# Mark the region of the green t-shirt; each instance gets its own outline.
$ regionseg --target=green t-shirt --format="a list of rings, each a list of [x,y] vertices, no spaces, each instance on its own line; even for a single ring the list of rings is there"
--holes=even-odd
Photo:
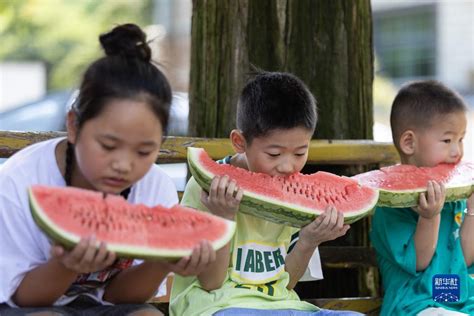
[[[261,309],[292,309],[313,311],[319,309],[315,306],[300,300],[295,291],[285,288],[289,282],[289,274],[284,270],[285,259],[290,243],[291,237],[298,229],[266,221],[250,215],[246,215],[239,212],[236,216],[236,232],[231,242],[231,260],[224,283],[221,288],[208,292],[201,288],[196,277],[187,277],[175,276],[172,288],[170,302],[170,315],[211,315],[219,310],[231,307],[241,307]],[[201,188],[192,177],[188,183],[181,203],[186,206],[202,210],[208,211],[200,201]]]
[[[459,237],[460,227],[463,217],[463,211],[466,206],[465,201],[445,203],[441,216],[438,241],[434,255],[428,267],[423,271],[416,272],[416,257],[414,241],[413,237],[417,226],[418,214],[409,208],[377,208],[373,218],[370,237],[377,254],[378,263],[381,271],[383,284],[385,291],[381,315],[414,315],[423,310],[430,307],[440,307],[474,315],[474,281],[468,273]],[[439,274],[457,274],[459,278],[460,297],[458,302],[438,302],[433,299],[433,277]]]

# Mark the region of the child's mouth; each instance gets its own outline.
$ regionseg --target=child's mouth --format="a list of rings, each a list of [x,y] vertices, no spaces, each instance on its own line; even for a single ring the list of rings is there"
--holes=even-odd
[[[105,178],[104,181],[105,184],[112,187],[122,187],[126,185],[127,183],[127,181],[125,179],[121,178]]]

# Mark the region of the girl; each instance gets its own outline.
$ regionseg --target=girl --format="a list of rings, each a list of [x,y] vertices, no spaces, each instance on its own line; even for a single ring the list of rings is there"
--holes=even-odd
[[[167,79],[151,62],[151,51],[143,31],[136,25],[126,23],[99,37],[106,55],[89,66],[82,81],[78,98],[67,116],[67,138],[53,139],[32,145],[8,159],[0,173],[0,258],[0,315],[51,314],[69,315],[77,313],[95,315],[161,315],[156,309],[143,303],[155,294],[159,286],[170,271],[186,276],[197,274],[215,260],[215,253],[209,243],[204,241],[194,249],[193,254],[173,264],[159,261],[137,261],[116,258],[115,254],[107,250],[107,245],[91,236],[83,239],[70,251],[51,243],[35,224],[31,216],[26,191],[32,185],[71,186],[121,195],[132,203],[143,203],[150,206],[160,204],[168,207],[178,202],[176,190],[173,183],[158,166],[154,165],[168,124],[171,92]]]

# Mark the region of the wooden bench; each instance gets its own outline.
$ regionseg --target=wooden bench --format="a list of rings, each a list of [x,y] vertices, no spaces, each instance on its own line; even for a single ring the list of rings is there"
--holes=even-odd
[[[368,140],[313,140],[310,144],[309,154],[307,163],[311,165],[376,166],[392,164],[399,161],[398,154],[391,143],[385,143]],[[158,163],[174,163],[186,161],[186,147],[204,147],[213,159],[219,159],[233,152],[229,139],[210,139],[190,137],[167,137],[162,147]],[[320,246],[320,253],[323,269],[341,269],[377,268],[375,253],[371,247],[361,246]],[[379,292],[375,296],[367,297],[323,298],[308,297],[304,299],[320,307],[339,310],[344,309],[358,311],[370,315],[378,315],[382,301]],[[0,131],[0,158],[8,158],[16,152],[25,147],[36,142],[52,138],[67,135],[63,132],[24,132]],[[168,292],[167,296],[151,300],[161,311],[167,312]],[[373,282],[379,282],[377,277]]]

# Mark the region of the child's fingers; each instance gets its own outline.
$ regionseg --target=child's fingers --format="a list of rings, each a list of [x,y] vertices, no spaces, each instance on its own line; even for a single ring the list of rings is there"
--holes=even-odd
[[[207,206],[209,201],[209,195],[206,191],[202,190],[201,191],[201,202],[205,205]]]
[[[107,267],[111,265],[115,262],[116,258],[116,254],[114,252],[108,251],[106,253],[106,257],[104,261],[104,266]]]
[[[432,186],[433,184],[433,189],[434,201],[437,202],[441,200],[442,199],[441,186],[437,182],[433,181]]]
[[[52,245],[51,250],[50,248],[50,253],[52,257],[58,257],[62,256],[65,252],[64,248],[62,246],[58,245]]]
[[[335,207],[333,205],[330,209],[330,214],[329,227],[327,228],[333,229],[337,226],[338,214],[338,213]]]
[[[323,212],[313,221],[308,225],[311,225],[311,230],[316,230],[320,228],[322,223],[325,219],[327,217],[327,213],[325,212]]]
[[[441,194],[443,201],[443,203],[446,196],[446,188],[444,184],[442,183],[440,184]]]
[[[233,180],[232,179],[229,183],[229,184],[225,193],[227,195],[225,195],[227,200],[230,201],[234,199],[234,194],[237,188],[236,182]]]
[[[88,248],[89,240],[89,238],[81,238],[81,240],[79,242],[70,253],[69,258],[75,262],[79,262],[83,257]]]
[[[236,202],[240,203],[243,197],[244,192],[242,192],[244,191],[240,188],[239,187],[237,193],[235,197]]]
[[[226,197],[226,193],[228,185],[229,180],[228,176],[223,176],[220,180],[218,184],[217,195],[217,197],[222,198]]]
[[[210,262],[211,256],[212,248],[207,240],[203,240],[201,243],[201,246],[200,259],[198,263],[201,268],[203,268]]]
[[[186,267],[185,266],[184,271],[185,273],[189,271],[190,270],[195,269],[195,268],[199,263],[202,250],[201,244],[198,245],[198,246],[194,248],[190,257],[190,260]]]
[[[423,191],[423,193],[420,193],[419,201],[418,212],[423,209],[426,209],[428,206],[427,197],[426,199],[426,195]]]
[[[209,263],[211,263],[215,261],[216,259],[216,252],[213,248],[210,242],[207,242],[207,246],[209,249],[210,256],[209,257]]]
[[[327,228],[331,219],[332,206],[329,206],[326,210],[324,214],[326,214],[325,215],[321,223],[320,228]]]
[[[220,178],[219,176],[215,176],[212,181],[209,190],[209,198],[211,198],[217,196],[218,189],[220,180]]]
[[[181,271],[184,271],[191,259],[192,258],[189,256],[184,257],[179,260],[179,261],[174,264],[169,264],[170,270],[175,271],[180,274],[181,274]]]
[[[433,181],[429,181],[428,183],[427,190],[427,196],[426,194],[427,199],[427,203],[430,204],[434,203],[436,200],[435,190],[434,186]]]
[[[338,212],[336,227],[339,229],[343,228],[344,224],[344,214],[342,212],[338,211],[337,214]]]
[[[350,228],[350,225],[346,224],[342,227],[342,234],[339,236],[344,236]]]
[[[88,239],[88,246],[84,254],[79,263],[81,265],[90,267],[93,263],[97,252],[96,244],[96,240],[94,236]]]
[[[106,242],[100,242],[99,248],[97,249],[94,260],[96,263],[101,264],[105,261],[106,258],[108,253],[107,251],[107,247],[105,243]]]

